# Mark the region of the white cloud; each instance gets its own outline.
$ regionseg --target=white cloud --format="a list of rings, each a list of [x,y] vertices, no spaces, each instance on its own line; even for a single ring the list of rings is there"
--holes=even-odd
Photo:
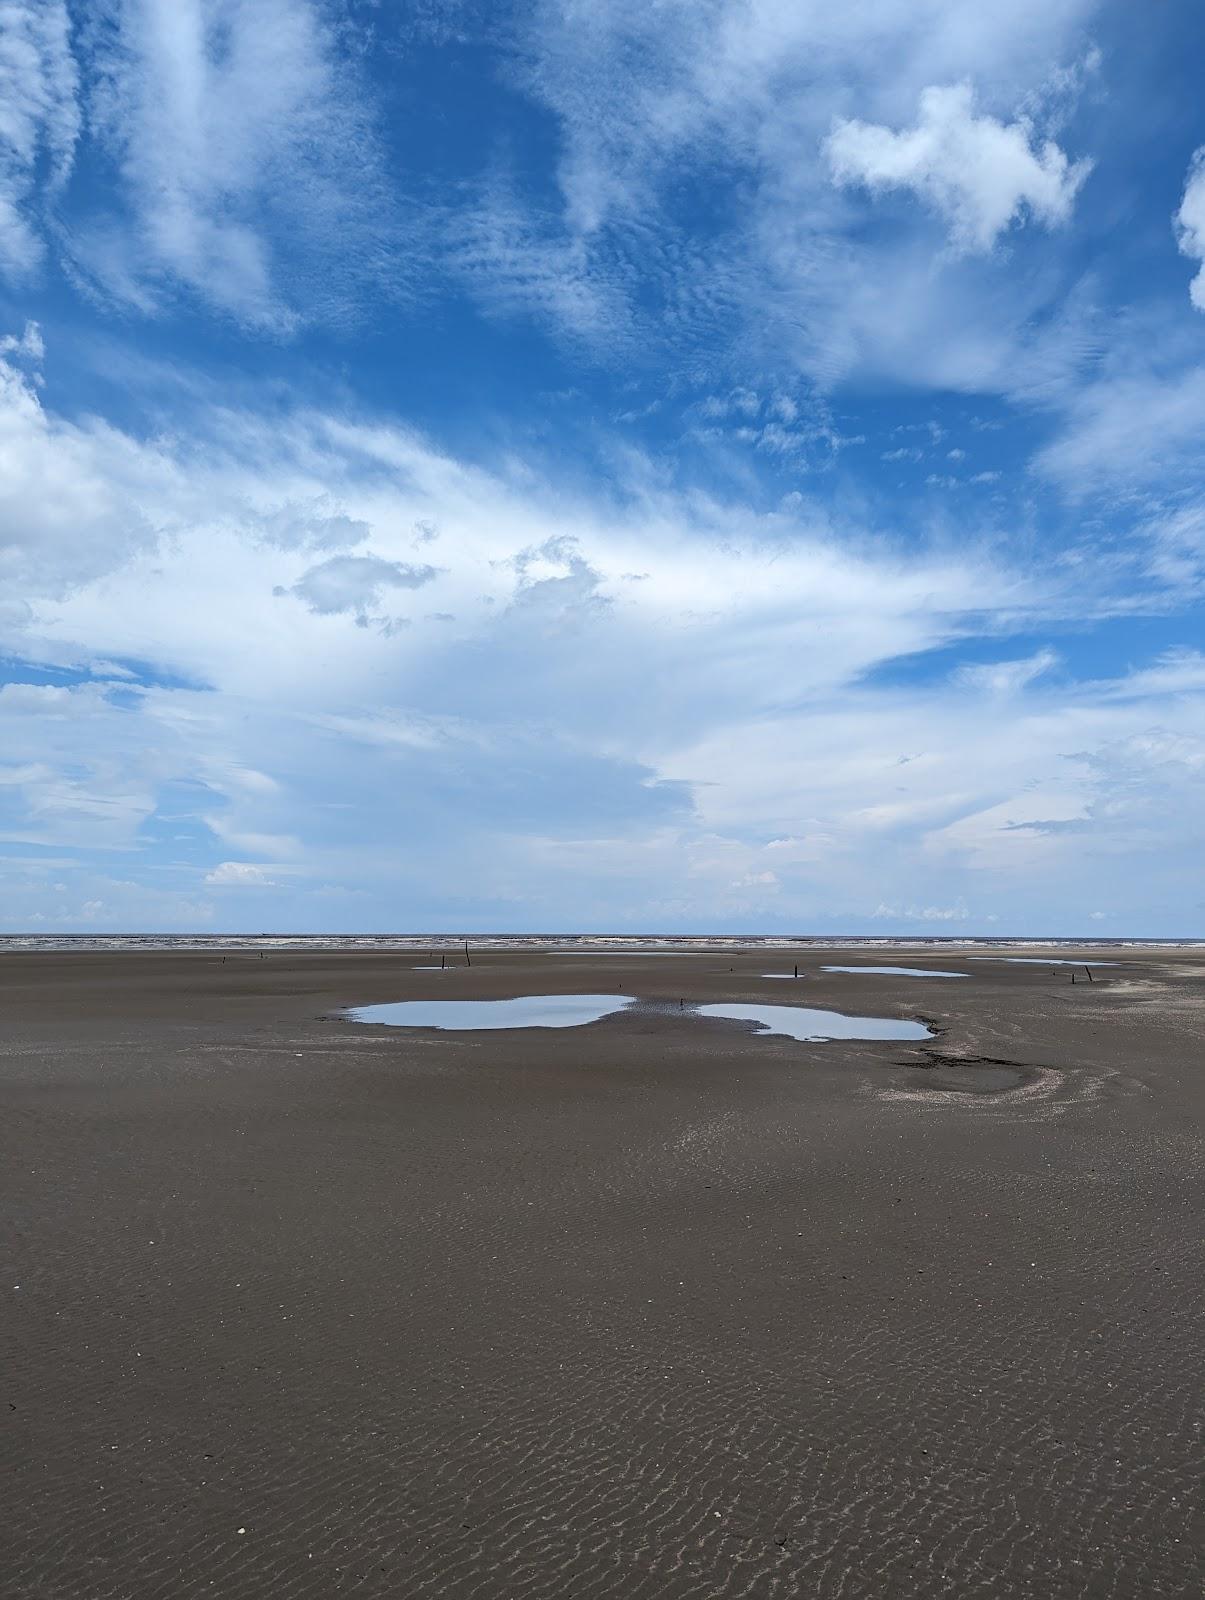
[[[825,143],[825,152],[835,183],[864,186],[874,192],[903,188],[917,195],[946,219],[954,247],[966,251],[989,251],[999,236],[1026,213],[1049,226],[1065,222],[1091,164],[1084,160],[1072,163],[1052,140],[1036,146],[1031,125],[1024,119],[1006,124],[989,115],[975,115],[973,87],[963,84],[922,90],[917,125],[901,132],[855,120],[838,121]]]
[[[313,550],[342,549],[362,543],[370,537],[372,530],[367,523],[349,517],[325,494],[305,504],[290,504],[274,509],[260,520],[261,535],[266,541],[283,549],[306,549]]]
[[[268,874],[271,869],[253,863],[230,861],[223,861],[205,875],[203,881],[208,886],[265,888],[275,886],[274,881]]]
[[[1104,689],[1118,698],[1138,698],[1171,693],[1198,692],[1205,691],[1205,654],[1193,649],[1178,649],[1165,652],[1148,667],[1132,671]]]
[[[40,341],[26,333],[18,352],[0,353],[0,619],[27,616],[27,597],[64,593],[75,584],[84,584],[153,541],[152,531],[140,512],[125,473],[137,463],[141,478],[148,461],[126,437],[101,426],[77,427],[46,417],[32,379],[13,365],[13,354],[32,355]],[[170,477],[172,470],[166,460],[160,463]]]
[[[11,682],[0,686],[0,711],[7,712],[27,711],[44,718],[70,714],[78,709],[82,699],[94,699],[87,689],[77,690],[64,686]]]
[[[172,291],[183,289],[243,322],[286,332],[302,319],[339,314],[366,256],[377,266],[392,223],[364,98],[338,53],[322,7],[311,0],[117,0],[81,25],[80,51],[86,72],[91,132],[117,163],[125,209],[97,213],[72,227],[76,267],[109,295],[149,312]]]
[[[1199,803],[1205,748],[1200,736],[1205,698],[1199,658],[1182,655],[1160,666],[1102,682],[1046,682],[1039,659],[1013,665],[1011,692],[986,674],[931,686],[844,690],[815,698],[804,710],[717,723],[660,764],[669,776],[692,775],[700,824],[716,837],[768,837],[767,860],[779,870],[784,904],[838,902],[864,920],[881,900],[892,917],[950,909],[958,892],[978,923],[985,903],[1022,927],[1052,916],[1076,923],[1096,904],[1101,872],[1123,888],[1127,914],[1142,900],[1151,931],[1190,913],[1185,889],[1176,883],[1176,866],[1205,840],[1205,810]],[[802,814],[827,838],[822,853],[794,869],[779,866],[772,845]],[[945,893],[933,904],[935,882]]]
[[[77,98],[77,75],[69,44],[70,24],[65,0],[6,0],[0,10],[0,271],[17,278],[26,277],[42,257],[41,214],[43,205],[54,198],[70,172],[80,122]]]
[[[1182,253],[1203,263],[1190,284],[1190,300],[1199,311],[1205,311],[1205,145],[1194,153],[1188,172],[1181,204],[1176,215],[1176,221],[1179,244]]]
[[[0,693],[0,745],[7,761],[0,769],[0,838],[77,849],[128,849],[139,827],[154,809],[157,788],[170,771],[171,759],[161,750],[147,749],[145,729],[136,713],[122,716],[101,686],[92,684],[74,686],[10,683]]]
[[[106,917],[171,921],[204,901],[204,875],[251,868],[248,920],[306,925],[448,919],[467,904],[496,925],[552,925],[571,904],[581,922],[764,920],[863,922],[880,901],[921,912],[987,904],[1025,920],[1016,864],[1041,856],[1041,897],[1097,905],[1099,851],[1142,866],[1117,877],[1117,911],[1182,891],[1150,866],[1195,847],[1193,739],[1201,721],[1200,663],[1181,655],[1109,684],[1053,685],[1040,656],[920,687],[891,686],[891,659],[1114,604],[1059,567],[1011,571],[964,527],[954,548],[912,540],[906,552],[827,518],[801,496],[775,513],[669,489],[642,470],[594,494],[555,483],[521,459],[471,467],[389,420],[294,408],[195,410],[173,432],[145,440],[94,420],[70,422],[10,366],[0,393],[6,571],[24,606],[0,625],[4,650],[63,671],[64,682],[16,684],[0,697],[0,837],[64,851],[120,853],[120,876],[85,862],[67,881],[70,904],[102,899]],[[355,626],[413,579],[415,527],[439,526],[440,568],[424,580],[410,628]],[[331,517],[370,531],[372,555],[315,556]],[[106,661],[150,663],[137,681],[65,681]],[[319,611],[272,596],[310,581]],[[19,923],[40,907],[33,888],[5,914]],[[1057,821],[1084,824],[1071,849]]]
[[[908,923],[915,922],[960,922],[968,920],[971,914],[964,903],[946,907],[932,905],[922,906],[918,905],[898,906],[880,903],[871,914],[874,919]]]
[[[998,388],[1064,342],[1048,317],[1055,286],[1045,273],[1006,274],[992,257],[934,249],[928,225],[872,237],[862,225],[867,202],[851,190],[835,190],[822,148],[835,123],[899,129],[915,117],[918,97],[935,84],[974,83],[983,105],[968,121],[979,173],[970,196],[954,199],[973,232],[987,226],[1011,184],[1011,208],[1051,221],[1082,176],[1053,150],[1020,139],[1017,107],[1044,123],[1065,112],[1085,74],[1058,65],[1084,56],[1083,26],[1097,0],[1025,0],[968,14],[963,0],[875,0],[841,8],[816,0],[643,4],[630,0],[542,0],[534,6],[516,67],[521,79],[558,120],[562,131],[560,232],[544,217],[542,235],[572,249],[573,283],[609,297],[597,344],[606,351],[621,329],[638,347],[657,343],[688,352],[703,343],[734,371],[799,369],[824,386],[856,371],[948,388]],[[560,324],[559,288],[538,261],[530,277],[513,257],[517,280],[532,288],[527,307]],[[692,197],[718,173],[729,225],[714,231],[702,225]]]
[[[437,569],[428,565],[419,566],[370,556],[335,556],[308,569],[288,591],[304,601],[311,611],[319,615],[353,614],[364,620],[378,603],[384,589],[419,589],[437,576]],[[287,592],[278,587],[277,593]]]
[[[37,366],[44,357],[45,349],[39,324],[33,321],[27,321],[21,336],[6,335],[0,339],[0,357],[6,357],[14,361],[27,361]]]
[[[1199,481],[1200,441],[1205,423],[1205,370],[1193,364],[1168,371],[1145,370],[1136,363],[1130,369],[1111,372],[1069,394],[1062,410],[1059,432],[1034,457],[1035,468],[1077,495],[1154,486],[1165,492],[1188,482],[1195,486]]]
[[[1180,595],[1189,596],[1201,587],[1205,578],[1205,499],[1192,498],[1187,502],[1153,515],[1139,530],[1148,543],[1148,569],[1152,576]]]
[[[1014,693],[1057,665],[1060,659],[1053,650],[1044,649],[1027,658],[984,664],[964,665],[955,670],[954,682],[970,690],[1002,695]]]
[[[512,73],[560,123],[559,203],[508,176],[500,157],[473,205],[459,188],[449,203],[398,204],[404,181],[382,151],[370,85],[344,43],[354,28],[345,8],[313,0],[109,0],[75,14],[79,90],[63,24],[59,170],[67,171],[78,101],[84,105],[91,160],[116,172],[115,186],[79,185],[56,231],[74,275],[99,293],[147,315],[166,314],[181,295],[256,328],[284,335],[306,322],[347,318],[370,283],[377,295],[410,295],[435,264],[442,289],[450,272],[493,314],[539,318],[611,359],[658,345],[684,351],[705,341],[717,359],[796,368],[823,382],[861,368],[948,387],[995,387],[1058,340],[1045,324],[1051,285],[1038,273],[985,281],[949,259],[936,274],[927,229],[875,245],[858,230],[859,202],[833,190],[820,148],[832,123],[894,129],[914,115],[918,96],[935,83],[976,82],[985,105],[972,124],[984,167],[993,126],[1006,147],[1020,124],[998,119],[1066,97],[1071,76],[1056,63],[1083,50],[1079,31],[1096,0],[1018,0],[968,24],[963,0],[874,0],[844,11],[816,0],[641,6],[630,0],[536,0],[515,22]],[[732,227],[702,228],[681,201],[716,160],[731,187]],[[1025,146],[1038,174],[1018,177],[1017,205],[1049,217],[1059,185],[1042,185],[1056,158]],[[47,166],[17,164],[18,211],[40,249],[27,187]],[[10,3],[23,16],[67,14],[61,1]],[[796,451],[795,440],[781,429],[768,431],[761,448]],[[34,128],[51,126],[35,105]]]
[[[507,316],[533,314],[548,318],[570,339],[585,339],[596,346],[603,341],[627,343],[631,338],[630,316],[615,281],[620,269],[606,251],[592,252],[581,238],[563,233],[556,221],[524,207],[504,185],[491,184],[473,208],[450,219],[445,235],[448,263],[490,311]]]
[[[601,0],[586,8],[572,0],[542,0],[533,13],[525,65],[529,83],[562,119],[567,140],[561,178],[575,232],[591,234],[613,213],[643,208],[660,177],[684,157],[701,164],[717,155],[761,168],[766,178],[810,162],[803,129],[823,130],[842,106],[856,99],[887,120],[898,121],[927,85],[961,79],[991,81],[999,95],[1017,100],[1040,85],[1093,6],[1092,0],[1017,0],[1011,7],[980,11],[970,26],[961,0],[870,0],[856,7],[837,8],[823,0],[754,0],[748,4],[701,4],[678,0],[652,8],[632,0]]]

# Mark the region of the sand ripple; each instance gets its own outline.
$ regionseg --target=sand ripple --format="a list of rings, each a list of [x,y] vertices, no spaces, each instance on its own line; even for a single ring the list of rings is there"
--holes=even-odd
[[[660,1600],[976,1596],[1071,1600],[1177,1600],[1200,1591],[1201,1564],[1188,1509],[1200,1466],[1199,1270],[1194,1257],[1200,1142],[1164,1088],[1111,1096],[1109,1068],[1034,1066],[939,1045],[930,1069],[892,1065],[893,1046],[801,1055],[726,1035],[702,1055],[697,1032],[656,1017],[563,1054],[547,1042],[353,1040],[334,1023],[248,1029],[115,1030],[92,1040],[9,1037],[3,1064],[7,1237],[3,1593],[17,1600],[325,1600],[336,1595],[483,1600]]]

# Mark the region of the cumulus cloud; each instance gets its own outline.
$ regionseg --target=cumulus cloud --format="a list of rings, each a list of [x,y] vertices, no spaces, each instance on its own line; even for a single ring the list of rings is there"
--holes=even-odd
[[[1195,152],[1190,165],[1181,204],[1176,215],[1176,221],[1179,244],[1182,253],[1203,263],[1190,284],[1190,299],[1196,310],[1205,311],[1205,145]]]
[[[1036,145],[1032,126],[1024,119],[1006,124],[989,115],[976,115],[971,84],[924,88],[920,96],[918,124],[901,132],[855,120],[838,121],[825,143],[825,153],[834,181],[841,185],[861,185],[876,193],[889,189],[907,189],[940,213],[948,223],[955,248],[971,252],[990,250],[999,236],[1025,213],[1049,226],[1067,221],[1077,192],[1091,169],[1090,161],[1071,162],[1052,140]]]
[[[362,543],[371,536],[371,526],[362,520],[349,517],[331,502],[327,495],[303,504],[290,503],[273,510],[259,519],[262,536],[266,541],[283,549],[302,548],[315,550],[342,549]]]
[[[288,591],[304,601],[311,611],[319,615],[351,613],[362,619],[366,618],[371,608],[379,604],[384,589],[417,589],[429,583],[437,574],[437,569],[427,565],[418,566],[370,556],[337,556],[311,567]]]

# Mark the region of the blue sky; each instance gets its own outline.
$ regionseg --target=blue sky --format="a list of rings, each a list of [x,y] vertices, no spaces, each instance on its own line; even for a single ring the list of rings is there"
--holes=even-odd
[[[867,0],[840,8],[807,0],[535,0],[514,7],[433,0],[6,0],[0,22],[0,927],[32,931],[629,930],[1187,935],[1205,930],[1205,473],[1205,118],[1200,93],[1205,14],[1188,0],[1141,7],[1076,0]]]

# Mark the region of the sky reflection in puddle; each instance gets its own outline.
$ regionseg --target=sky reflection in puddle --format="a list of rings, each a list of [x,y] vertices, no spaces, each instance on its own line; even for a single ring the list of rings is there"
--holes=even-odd
[[[469,1031],[485,1029],[562,1028],[587,1024],[632,1003],[627,995],[570,995],[523,996],[496,1000],[418,1000],[365,1006],[352,1009],[349,1014],[354,1021],[415,1028],[433,1028]]]
[[[921,969],[903,966],[881,965],[865,965],[855,966],[825,965],[821,971],[839,973],[860,973],[915,976],[925,978],[964,978],[969,975],[956,972],[936,969]]]
[[[410,1028],[431,1028],[459,1031],[490,1029],[563,1028],[584,1025],[638,1003],[624,995],[545,995],[496,1000],[417,1000],[357,1007],[347,1013],[352,1021]],[[930,1038],[932,1032],[921,1023],[891,1018],[859,1017],[832,1011],[799,1007],[721,1002],[687,1007],[679,1015],[713,1017],[756,1023],[760,1030],[805,1041],[841,1039],[904,1040]]]
[[[1090,958],[1086,961],[1082,958],[1026,957],[992,955],[990,956],[971,956],[967,959],[986,961],[1001,961],[1016,964],[1033,964],[1047,966],[1067,965],[1077,967],[1087,966],[1098,967],[1109,967],[1121,965],[1119,962]]]
[[[770,1034],[787,1036],[803,1042],[842,1039],[873,1040],[916,1040],[933,1037],[931,1030],[922,1023],[891,1018],[850,1016],[834,1011],[791,1006],[722,1003],[697,1006],[695,1011],[698,1015],[753,1022]]]

